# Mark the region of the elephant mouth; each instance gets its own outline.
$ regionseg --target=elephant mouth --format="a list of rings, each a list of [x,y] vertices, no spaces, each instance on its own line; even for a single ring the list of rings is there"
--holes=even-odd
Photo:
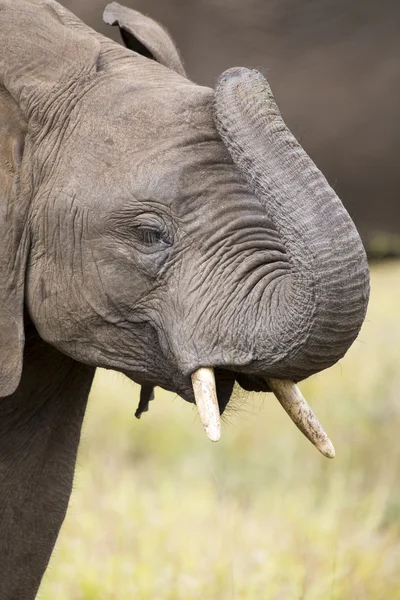
[[[214,371],[216,384],[217,398],[220,414],[223,414],[232,396],[234,386],[236,382],[243,390],[251,392],[266,392],[271,390],[263,378],[255,375],[249,375],[216,367]]]

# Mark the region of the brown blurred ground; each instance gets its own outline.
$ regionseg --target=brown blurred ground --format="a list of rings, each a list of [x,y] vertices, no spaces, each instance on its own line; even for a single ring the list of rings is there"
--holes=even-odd
[[[212,85],[218,75],[227,67],[239,65],[259,68],[267,75],[288,124],[335,188],[352,216],[369,247],[383,253],[389,249],[400,251],[397,239],[388,245],[381,233],[400,234],[400,167],[399,163],[400,149],[400,1],[393,0],[226,0],[124,0],[126,4],[158,20],[167,27],[175,39],[183,57],[189,76],[198,83]],[[106,0],[64,0],[64,4],[94,28],[115,39],[119,39],[118,31],[103,24],[102,15]]]

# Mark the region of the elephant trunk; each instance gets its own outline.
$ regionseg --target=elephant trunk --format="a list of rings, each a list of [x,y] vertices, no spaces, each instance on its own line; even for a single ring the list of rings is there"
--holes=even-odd
[[[291,375],[292,379],[298,380],[330,366],[343,356],[357,335],[365,316],[369,293],[369,272],[365,252],[357,231],[346,210],[324,177],[285,125],[267,82],[259,72],[236,67],[225,72],[217,82],[215,98],[215,119],[218,130],[235,163],[267,212],[286,247],[290,268],[270,293],[267,306],[271,306],[273,294],[278,294],[273,303],[278,308],[259,324],[259,337],[264,346],[259,357],[261,365],[276,377]]]

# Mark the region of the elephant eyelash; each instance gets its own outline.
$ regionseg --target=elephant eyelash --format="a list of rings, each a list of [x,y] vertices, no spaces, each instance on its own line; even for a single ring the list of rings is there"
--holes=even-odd
[[[142,243],[147,246],[159,245],[160,244],[169,245],[170,241],[167,237],[164,232],[159,229],[152,227],[141,226],[136,229],[137,233],[137,236]]]

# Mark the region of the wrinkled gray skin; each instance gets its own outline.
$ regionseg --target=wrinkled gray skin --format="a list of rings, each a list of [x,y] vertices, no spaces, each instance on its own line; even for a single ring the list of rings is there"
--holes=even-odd
[[[214,91],[186,80],[177,51],[166,33],[153,22],[114,4],[107,10],[106,21],[122,26],[125,40],[135,53],[95,33],[52,0],[0,0],[0,499],[0,599],[27,600],[34,598],[67,508],[82,420],[95,368],[100,366],[121,371],[148,390],[157,385],[180,394],[187,401],[194,402],[190,374],[201,366],[215,366],[220,410],[226,407],[235,381],[248,390],[266,390],[265,377],[302,379],[335,363],[354,341],[364,318],[369,294],[368,271],[364,250],[354,225],[333,191],[284,125],[265,80],[258,73],[236,68],[222,75]]]
[[[265,71],[286,122],[332,185],[352,217],[369,251],[379,250],[375,242],[378,232],[400,235],[400,174],[397,158],[400,154],[400,70],[398,66],[400,51],[398,27],[400,20],[400,3],[396,0],[269,0],[206,0],[126,0],[126,4],[160,21],[169,29],[182,53],[188,75],[200,84],[211,85],[222,71],[235,63]],[[105,0],[64,0],[64,4],[94,28],[103,31],[106,26],[101,20],[101,11]]]

